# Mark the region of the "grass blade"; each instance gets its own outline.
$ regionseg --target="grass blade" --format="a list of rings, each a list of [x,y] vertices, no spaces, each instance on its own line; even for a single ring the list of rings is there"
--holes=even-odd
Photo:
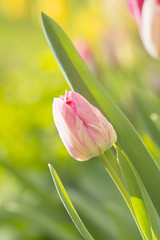
[[[67,193],[57,173],[53,167],[49,164],[49,168],[57,191],[60,198],[63,204],[71,218],[73,222],[83,237],[87,240],[94,240],[93,238],[88,231],[84,225],[78,214],[75,209],[70,199],[69,198]]]

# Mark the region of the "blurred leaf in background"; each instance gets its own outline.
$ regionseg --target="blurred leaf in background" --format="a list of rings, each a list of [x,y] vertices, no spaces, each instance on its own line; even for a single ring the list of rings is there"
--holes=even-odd
[[[63,181],[75,206],[88,229],[98,239],[120,240],[129,239],[141,239],[134,222],[118,191],[106,173],[96,159],[82,164],[76,161],[69,156],[58,135],[53,122],[52,111],[52,102],[54,97],[64,94],[65,89],[69,89],[51,53],[44,36],[40,23],[40,9],[45,12],[60,24],[74,42],[78,39],[83,39],[90,47],[94,61],[94,74],[107,90],[115,101],[122,109],[139,132],[159,164],[160,154],[157,130],[158,122],[154,121],[153,114],[160,115],[159,101],[160,91],[160,74],[159,63],[149,57],[141,45],[135,22],[128,11],[125,1],[107,0],[96,1],[90,0],[83,1],[77,0],[1,0],[0,9],[0,29],[1,33],[0,42],[0,112],[1,116],[0,127],[0,239],[7,240],[42,240],[59,239],[78,240],[82,239],[72,223],[60,202],[57,195],[53,190],[52,181],[47,164],[53,162]],[[147,100],[145,105],[141,95],[142,90]]]

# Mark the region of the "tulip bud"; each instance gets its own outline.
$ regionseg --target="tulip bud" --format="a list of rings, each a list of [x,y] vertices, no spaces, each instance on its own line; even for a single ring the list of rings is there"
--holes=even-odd
[[[128,5],[131,11],[137,22],[139,29],[141,37],[141,38],[146,49],[151,56],[155,58],[160,59],[160,0],[126,0],[128,1]]]
[[[99,155],[109,148],[115,143],[117,139],[117,135],[112,126],[98,109],[91,104],[83,97],[79,94],[75,92],[70,91],[70,92],[66,91],[65,96],[60,96],[60,98],[55,98],[53,102],[53,112],[54,120],[60,136],[65,146],[72,157],[78,160],[83,161],[87,160],[95,156]]]

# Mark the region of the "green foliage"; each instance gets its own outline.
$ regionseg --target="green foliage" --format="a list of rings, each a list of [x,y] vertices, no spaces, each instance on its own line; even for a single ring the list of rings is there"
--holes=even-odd
[[[141,237],[128,209],[117,189],[109,176],[104,170],[99,161],[95,159],[81,164],[70,157],[60,139],[54,125],[52,113],[52,104],[53,98],[63,94],[68,87],[48,47],[40,24],[39,13],[43,10],[60,24],[73,41],[81,36],[87,41],[94,57],[94,73],[100,82],[115,102],[123,111],[138,131],[159,166],[160,161],[159,138],[160,123],[159,119],[160,113],[159,101],[160,91],[159,78],[160,74],[159,63],[151,59],[146,53],[139,38],[136,26],[129,14],[124,1],[119,4],[115,3],[114,15],[112,1],[106,2],[107,7],[104,6],[104,1],[78,1],[72,0],[12,1],[3,0],[0,6],[0,27],[1,31],[0,46],[0,68],[1,72],[0,81],[0,110],[1,114],[0,129],[0,239],[7,240],[48,240],[71,239],[78,240],[82,238],[65,211],[54,189],[47,165],[48,161],[55,166],[73,203],[85,225],[94,238],[104,240],[140,240]],[[112,153],[108,151],[107,155],[108,159],[127,188],[121,169]],[[155,234],[157,234],[157,215],[152,204],[152,210],[149,214]],[[140,197],[147,199],[145,194],[141,188]],[[149,200],[145,205],[148,213]],[[116,14],[116,22],[113,18]]]
[[[86,240],[93,240],[92,236],[90,234],[84,225],[78,214],[75,209],[61,181],[57,173],[53,167],[49,164],[50,171],[55,185],[60,198],[63,204],[70,216],[72,220],[76,226],[79,231]]]
[[[127,166],[123,159],[119,164],[127,186],[127,190],[119,176],[119,170],[117,174],[117,168],[112,167],[104,155],[100,157],[105,167],[115,182],[123,196],[135,220],[144,240],[158,239],[160,234],[160,230],[158,226],[160,220],[158,214],[160,214],[159,196],[160,196],[159,188],[160,182],[160,170],[155,160],[154,160],[145,146],[134,128],[105,91],[91,73],[73,46],[70,40],[58,25],[49,17],[42,12],[41,14],[43,27],[47,40],[63,74],[73,90],[79,92],[93,104],[101,108],[107,117],[113,124],[118,136],[118,145],[120,145],[126,156]],[[120,154],[120,158],[125,159]],[[153,221],[154,225],[155,229],[153,229]],[[147,196],[145,191],[148,191]],[[154,207],[152,204],[153,201]]]

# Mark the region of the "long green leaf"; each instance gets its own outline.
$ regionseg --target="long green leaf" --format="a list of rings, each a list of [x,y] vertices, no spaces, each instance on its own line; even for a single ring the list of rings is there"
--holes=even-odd
[[[49,168],[55,185],[60,198],[63,204],[71,218],[77,228],[82,235],[86,240],[94,240],[84,225],[78,214],[75,209],[61,181],[57,173],[53,167],[49,164]]]
[[[115,164],[114,165],[112,160],[111,155],[109,155],[109,159],[106,154],[99,156],[102,161],[105,167],[113,179],[123,196],[132,214],[144,240],[156,240],[160,239],[160,220],[158,215],[139,177],[129,160],[128,161],[124,153],[119,149],[119,153],[117,150],[117,162],[119,165],[123,176],[126,183],[127,189],[124,185],[120,174],[116,174],[117,170],[115,171],[116,168],[112,169]]]
[[[137,133],[133,127],[124,115],[116,105],[115,105],[110,97],[99,83],[92,74],[75,49],[67,36],[54,20],[43,13],[41,15],[43,28],[50,47],[64,76],[72,89],[80,93],[86,98],[93,104],[97,106],[100,105],[102,110],[109,120],[113,125],[117,133],[118,137],[118,142],[127,155],[131,161],[136,170],[140,177],[147,191],[160,216],[160,170]]]
[[[144,94],[143,95],[137,91],[136,92],[134,95],[135,102],[137,103],[137,106],[145,124],[150,133],[150,134],[157,145],[158,146],[160,147],[160,129],[158,129],[158,125],[155,124],[158,123],[158,114],[154,114],[156,113],[160,113],[160,104],[158,101],[158,105],[154,98],[151,98],[150,95],[144,92]],[[152,115],[150,114],[155,113]],[[155,120],[157,121],[154,121]]]
[[[135,220],[138,221],[139,224],[138,225],[143,233],[143,238],[145,239],[152,240],[152,234],[151,230],[150,223],[147,210],[141,193],[140,188],[138,184],[135,176],[127,160],[120,150],[118,153],[118,161],[124,177],[127,187],[130,197],[135,214],[136,218]]]
[[[159,240],[160,238],[160,219],[158,214],[151,200],[150,199],[150,198],[143,185],[137,174],[135,174],[137,177],[137,181],[139,184],[144,201],[145,204],[148,212],[151,228],[152,236],[153,240]]]
[[[130,194],[129,194],[128,190],[124,184],[121,178],[117,174],[110,161],[111,160],[106,157],[106,154],[103,154],[99,156],[100,159],[104,165],[106,169],[112,178],[122,195],[128,206],[133,216],[138,227],[143,238],[143,240],[152,240],[150,230],[150,226],[146,219],[143,222],[143,217],[146,217],[144,206],[142,206],[142,201],[137,201],[137,202],[132,199]],[[135,207],[136,205],[140,207],[140,211],[136,211]],[[143,216],[140,215],[142,214]]]
[[[91,197],[85,196],[75,190],[71,189],[72,197],[74,201],[81,211],[81,212],[85,217],[93,226],[94,228],[96,225],[96,233],[100,232],[103,237],[103,239],[122,240],[126,240],[127,239],[131,240],[135,239],[137,240],[141,239],[141,238],[131,220],[129,215],[128,214],[128,210],[126,213],[126,207],[121,204],[117,204],[117,201],[112,201],[104,199],[103,201],[98,201],[98,200]],[[128,224],[127,229],[125,228],[126,224]],[[106,188],[108,193],[109,194],[108,188]],[[95,238],[98,239],[102,239],[102,238],[98,237],[100,238]],[[99,194],[98,192],[97,190],[97,194]]]
[[[131,197],[131,200],[137,198],[135,199],[141,200],[144,208],[145,205],[145,210],[148,216],[144,217],[143,216],[143,215],[135,205],[135,212],[139,214],[141,219],[142,223],[148,219],[150,223],[147,223],[147,225],[150,225],[150,228],[153,240],[157,240],[160,239],[160,219],[158,214],[143,184],[137,173],[131,163],[129,166],[129,161],[126,161],[126,159],[122,152],[120,150],[119,155],[119,162],[121,167],[123,171],[124,176],[126,180]],[[144,222],[145,224],[146,226],[146,222]],[[137,194],[138,192],[138,196]]]

